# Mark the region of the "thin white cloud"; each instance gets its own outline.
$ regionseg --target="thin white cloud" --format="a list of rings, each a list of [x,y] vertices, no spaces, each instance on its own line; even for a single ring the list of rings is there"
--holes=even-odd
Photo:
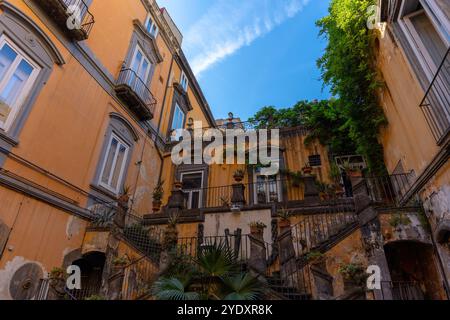
[[[188,31],[185,36],[184,45],[189,54],[192,67],[197,76],[211,67],[237,51],[243,47],[249,45],[257,39],[265,35],[287,20],[295,16],[308,4],[310,0],[217,0],[207,11]]]

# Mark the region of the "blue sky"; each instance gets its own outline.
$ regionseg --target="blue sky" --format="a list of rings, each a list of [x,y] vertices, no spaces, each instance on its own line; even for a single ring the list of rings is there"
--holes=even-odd
[[[288,107],[303,99],[328,98],[331,94],[326,90],[322,91],[322,84],[316,62],[323,52],[326,42],[318,37],[318,30],[315,25],[316,20],[326,15],[329,0],[156,0],[161,7],[166,7],[174,20],[184,35],[183,50],[188,58],[216,118],[225,118],[230,110],[236,116],[245,120],[262,107],[268,105],[273,105],[279,108]]]

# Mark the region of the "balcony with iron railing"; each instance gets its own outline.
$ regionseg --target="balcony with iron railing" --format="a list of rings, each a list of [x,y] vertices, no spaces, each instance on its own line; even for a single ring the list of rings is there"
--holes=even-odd
[[[427,91],[423,100],[420,105],[426,119],[428,125],[438,145],[442,145],[446,140],[450,132],[450,48],[445,55]]]
[[[77,41],[87,40],[95,22],[94,17],[90,11],[88,6],[84,0],[36,0],[36,2],[56,23],[70,37]]]
[[[149,120],[153,118],[154,114],[154,109],[156,104],[156,100],[147,85],[136,73],[135,71],[129,68],[123,67],[120,72],[115,89],[117,96],[129,107],[131,111],[135,113],[139,120]]]
[[[359,178],[357,182],[352,181],[353,187],[353,195],[362,194],[367,195],[374,204],[384,207],[416,207],[419,201],[417,194],[412,188],[415,178],[412,172],[411,173],[397,174],[382,176],[367,175],[362,178]]]

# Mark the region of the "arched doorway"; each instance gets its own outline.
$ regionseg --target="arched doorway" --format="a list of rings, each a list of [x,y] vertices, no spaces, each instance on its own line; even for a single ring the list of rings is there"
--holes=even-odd
[[[394,300],[439,300],[444,299],[445,295],[440,277],[435,260],[434,251],[432,245],[413,241],[395,241],[385,245],[384,249],[392,281],[389,283]]]
[[[105,254],[101,252],[90,252],[85,254],[79,259],[72,262],[72,265],[80,266],[81,274],[81,290],[69,290],[69,295],[70,293],[72,299],[82,300],[90,297],[99,295],[102,283],[102,276],[106,258]]]

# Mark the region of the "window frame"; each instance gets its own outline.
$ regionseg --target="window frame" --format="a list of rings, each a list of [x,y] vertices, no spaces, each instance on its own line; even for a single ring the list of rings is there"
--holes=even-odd
[[[201,170],[202,171],[189,171],[181,172],[180,175],[180,181],[183,182],[184,175],[188,175],[201,174],[201,188],[199,189],[183,190],[183,193],[187,194],[188,196],[186,205],[187,209],[193,209],[192,206],[192,200],[193,192],[198,192],[199,194],[199,208],[193,208],[195,209],[199,209],[203,208],[204,204],[203,203],[203,196],[205,172]]]
[[[275,177],[276,184],[277,188],[277,195],[278,197],[277,202],[282,202],[283,200],[283,196],[281,180],[280,174],[269,176],[260,174],[257,170],[256,168],[253,173],[253,179],[254,189],[253,187],[254,204],[268,204],[273,202],[270,199],[270,194],[269,177]],[[266,203],[259,203],[258,198],[258,185],[260,182],[258,181],[258,177],[264,177],[265,179],[264,183],[264,187],[266,195]]]
[[[177,103],[176,101],[173,109],[173,113],[170,126],[171,136],[171,140],[174,141],[179,141],[179,138],[182,136],[178,134],[173,135],[175,131],[184,129],[187,115],[184,111],[182,107]],[[177,111],[177,107],[183,116],[181,123],[181,127],[179,128],[174,128],[174,124],[175,118]]]
[[[150,14],[148,14],[144,22],[144,27],[146,31],[156,39],[159,33],[159,28],[157,24]],[[148,30],[148,25],[151,21],[150,28],[150,30]],[[155,28],[155,32],[153,33],[150,31],[154,28]]]
[[[415,56],[418,60],[422,69],[423,70],[428,81],[431,82],[433,79],[436,71],[439,66],[436,65],[428,52],[411,20],[414,17],[420,14],[425,14],[432,24],[441,39],[448,48],[450,45],[450,40],[445,37],[439,25],[441,22],[443,26],[447,26],[440,20],[437,24],[435,13],[430,11],[429,4],[436,10],[436,5],[433,0],[429,2],[421,0],[417,1],[422,5],[423,9],[409,13],[405,13],[406,9],[406,0],[403,0],[400,6],[399,16],[397,20],[400,27],[408,42],[408,44],[412,49]]]
[[[121,186],[122,186],[124,181],[126,168],[131,148],[131,146],[122,139],[113,131],[110,135],[109,138],[105,153],[97,183],[100,186],[117,195],[119,194]],[[108,184],[101,181],[105,171],[106,164],[108,160],[108,156],[110,152],[113,139],[116,139],[119,143],[117,147],[118,149],[120,145],[124,145],[126,148],[126,150],[120,170],[117,184],[117,188],[115,189]],[[116,168],[118,153],[114,157],[113,163],[111,167],[111,171],[109,175],[109,180],[111,180],[113,176],[114,168]]]
[[[3,79],[0,80],[0,89],[8,83],[22,60],[26,62],[33,68],[33,70],[26,82],[13,106],[10,105],[11,111],[5,122],[0,122],[0,129],[5,132],[9,132],[20,111],[23,109],[25,102],[31,93],[34,86],[41,72],[42,68],[37,62],[32,59],[24,52],[20,48],[16,43],[4,34],[0,35],[0,49],[7,45],[18,54],[17,56],[13,61],[11,65],[7,70]]]
[[[134,51],[129,64],[129,68],[134,71],[139,78],[140,78],[139,72],[138,70],[133,70],[133,66],[139,52],[142,54],[143,59],[140,64],[139,69],[141,68],[143,63],[145,59],[149,64],[148,68],[146,72],[145,79],[141,79],[147,86],[150,79],[150,72],[153,68],[153,64],[151,60],[145,53],[143,49],[141,48],[139,44],[136,44]]]
[[[185,72],[183,70],[180,77],[180,85],[186,93],[188,92],[189,84],[189,80]],[[184,82],[184,86],[183,84]]]

